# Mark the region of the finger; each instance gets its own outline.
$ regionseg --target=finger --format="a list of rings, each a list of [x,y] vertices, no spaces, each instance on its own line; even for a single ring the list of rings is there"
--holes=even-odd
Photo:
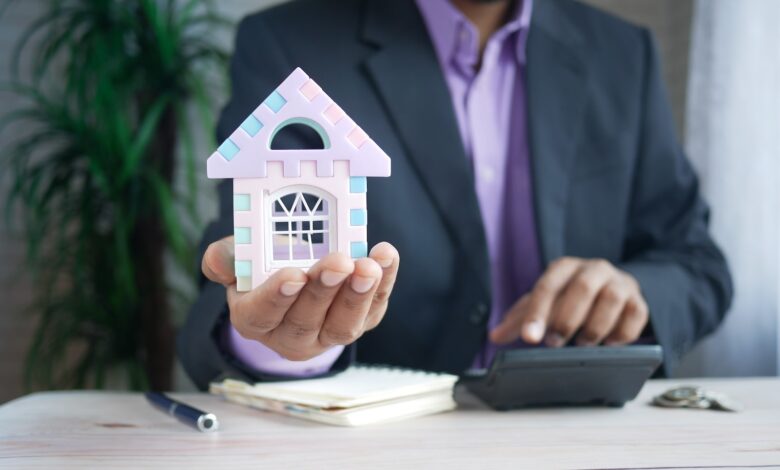
[[[341,253],[335,252],[327,255],[310,268],[308,275],[309,281],[301,291],[297,299],[288,310],[281,323],[272,333],[275,341],[289,349],[292,354],[307,344],[315,344],[327,312],[341,285],[353,271],[355,266],[352,259]]]
[[[589,315],[582,327],[580,332],[577,336],[577,345],[582,346],[593,346],[598,344],[614,329],[627,302],[627,295],[625,292],[626,287],[617,281],[612,281],[604,287],[599,294]]]
[[[374,246],[368,256],[378,263],[382,269],[382,276],[378,286],[374,294],[372,303],[364,325],[364,330],[370,330],[376,327],[381,321],[387,309],[390,296],[396,280],[400,262],[400,256],[395,248],[390,244],[385,241]]]
[[[490,341],[497,344],[507,344],[530,334],[533,337],[538,337],[540,341],[544,334],[544,325],[538,322],[533,322],[525,324],[523,321],[525,317],[530,299],[530,293],[523,296],[511,307],[502,320],[490,333]],[[537,329],[537,331],[526,332],[527,328]]]
[[[227,296],[230,313],[230,320],[236,330],[245,338],[259,340],[279,325],[287,311],[297,298],[299,293],[306,283],[308,277],[302,270],[295,268],[284,268],[275,273],[262,284],[249,292],[237,292],[235,284],[229,285],[227,289]]]
[[[584,263],[570,281],[555,303],[548,325],[548,332],[544,342],[551,347],[560,347],[565,345],[587,318],[596,298],[601,291],[611,280],[616,278],[617,270],[607,261],[596,260]]]
[[[520,338],[531,344],[539,343],[543,337],[553,302],[560,292],[567,284],[572,276],[580,267],[583,261],[577,258],[564,257],[553,262],[537,282],[530,294],[526,305],[521,309],[513,307],[513,314],[507,315],[501,323],[491,333],[491,339],[496,343],[505,344]],[[515,306],[520,307],[519,303]]]
[[[234,269],[234,236],[229,236],[210,244],[207,248],[202,259],[202,272],[208,279],[219,284],[228,285],[234,283],[236,279]]]
[[[604,342],[607,345],[611,346],[628,344],[637,340],[647,323],[649,316],[647,304],[640,296],[631,299],[626,305],[615,327],[609,334]]]
[[[382,270],[379,264],[371,258],[363,258],[355,261],[355,268],[347,283],[342,286],[329,309],[319,334],[319,341],[323,346],[342,345],[351,344],[363,334],[363,327],[376,290],[382,275]]]

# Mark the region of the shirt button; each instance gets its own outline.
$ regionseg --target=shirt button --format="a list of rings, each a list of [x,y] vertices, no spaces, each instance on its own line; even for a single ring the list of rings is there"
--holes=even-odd
[[[481,325],[487,319],[488,309],[486,304],[480,301],[474,308],[470,314],[469,319],[471,323],[477,325]]]

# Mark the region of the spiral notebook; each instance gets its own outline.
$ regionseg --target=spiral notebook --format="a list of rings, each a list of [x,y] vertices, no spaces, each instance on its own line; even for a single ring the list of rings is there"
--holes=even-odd
[[[210,387],[210,393],[222,396],[229,401],[260,409],[333,425],[356,426],[401,420],[454,409],[453,390],[458,376],[387,367],[359,365],[351,367],[343,372],[329,377],[301,380],[252,384],[230,379],[212,383]]]

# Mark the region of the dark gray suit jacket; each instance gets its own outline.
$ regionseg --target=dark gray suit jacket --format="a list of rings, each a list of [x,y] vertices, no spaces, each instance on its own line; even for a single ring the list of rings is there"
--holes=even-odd
[[[403,262],[386,317],[379,327],[361,337],[356,347],[357,360],[458,373],[468,367],[485,339],[491,299],[487,250],[470,166],[462,145],[447,88],[424,24],[412,0],[299,0],[247,17],[239,25],[232,67],[232,97],[222,114],[217,131],[221,142],[297,66],[303,67],[392,158],[393,177],[368,180],[369,245],[385,239],[398,247]],[[637,277],[650,308],[652,333],[664,347],[666,372],[672,370],[682,354],[718,326],[730,303],[732,290],[726,262],[707,231],[708,210],[700,198],[697,180],[678,143],[660,75],[657,55],[649,32],[570,0],[536,0],[528,41],[527,84],[530,145],[538,235],[545,264],[563,255],[606,259]],[[191,377],[201,388],[223,371],[263,379],[235,362],[219,348],[218,333],[226,317],[224,288],[203,280],[200,295],[180,333],[178,353]],[[206,231],[202,246],[232,233],[231,182],[219,186],[220,216]],[[337,367],[345,367],[356,351],[350,347]]]

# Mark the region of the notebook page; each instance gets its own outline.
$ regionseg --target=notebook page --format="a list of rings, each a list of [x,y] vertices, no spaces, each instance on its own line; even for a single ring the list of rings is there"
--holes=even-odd
[[[452,388],[457,380],[457,376],[446,374],[438,374],[419,371],[372,366],[354,366],[339,374],[329,377],[304,380],[255,384],[241,392],[265,398],[326,408],[349,407]]]

